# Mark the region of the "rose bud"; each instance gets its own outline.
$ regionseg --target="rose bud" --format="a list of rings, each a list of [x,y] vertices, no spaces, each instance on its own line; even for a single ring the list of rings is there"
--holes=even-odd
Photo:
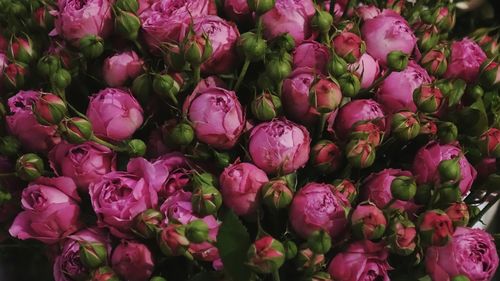
[[[121,9],[121,10],[135,13],[136,12],[139,10],[139,6],[141,1],[133,0],[117,0],[115,3],[115,7]]]
[[[120,36],[124,38],[132,41],[137,40],[139,30],[141,26],[141,22],[139,18],[132,12],[125,11],[121,10],[117,10],[115,18],[115,30]]]
[[[160,225],[164,218],[162,213],[154,209],[149,209],[142,212],[135,217],[132,230],[134,234],[144,239],[149,239],[154,237],[160,229]]]
[[[16,164],[16,173],[18,177],[25,181],[32,181],[38,178],[43,175],[44,171],[44,164],[42,159],[37,155],[32,153],[28,153],[23,155],[17,159]]]
[[[425,257],[425,262],[426,270],[433,280],[451,280],[461,274],[467,276],[471,280],[479,281],[480,280],[493,280],[498,268],[499,260],[493,237],[484,230],[461,227],[458,227],[453,236],[451,242],[444,247],[432,247],[427,250]]]
[[[6,88],[9,89],[14,90],[19,89],[23,87],[25,83],[25,79],[27,75],[29,70],[23,65],[19,63],[11,63],[4,69],[3,76],[3,81]]]
[[[53,94],[47,93],[42,93],[39,97],[35,102],[33,106],[34,113],[37,118],[38,122],[43,125],[58,125],[67,113],[67,107],[64,101],[58,96]]]
[[[269,121],[278,116],[282,114],[282,107],[280,98],[266,91],[254,99],[251,104],[251,109],[252,113],[258,120],[263,121]]]
[[[242,107],[234,91],[229,91],[221,88],[213,87],[200,91],[196,91],[187,98],[183,106],[183,112],[192,123],[197,139],[215,148],[222,149],[230,149],[237,143],[239,138],[243,131],[245,119]]]
[[[285,260],[285,250],[282,243],[275,239],[270,236],[263,236],[254,242],[250,247],[247,253],[248,262],[246,263],[250,268],[256,272],[266,274],[274,272],[280,268],[284,264]]]
[[[271,58],[270,60],[266,62],[266,68],[265,72],[269,77],[272,81],[281,81],[290,75],[291,71],[292,73],[291,63],[285,59],[281,58]]]
[[[460,180],[461,174],[461,168],[458,162],[460,158],[456,157],[451,159],[443,160],[438,164],[438,170],[440,178],[440,181],[443,183],[449,181],[455,182],[459,180]]]
[[[112,9],[110,1],[106,0],[91,0],[83,2],[80,2],[76,0],[63,0],[57,2],[59,13],[55,20],[55,27],[57,34],[61,36],[72,43],[73,45],[78,46],[79,41],[86,36],[94,36],[105,37],[111,33],[112,25]]]
[[[368,203],[360,203],[354,210],[351,215],[350,221],[353,233],[353,234],[357,239],[361,239],[374,240],[381,238],[385,231],[387,225],[387,221],[385,217],[383,212],[372,203],[366,202]]]
[[[273,180],[266,183],[262,187],[262,198],[264,203],[270,208],[274,210],[278,210],[287,208],[291,204],[293,197],[293,192],[288,186],[285,180],[281,179]]]
[[[305,1],[276,0],[276,3],[272,9],[261,17],[266,39],[270,40],[283,34],[288,33],[294,40],[296,44],[300,44],[301,42],[314,36],[311,22],[316,12],[313,2],[309,0]],[[260,0],[264,2],[269,0]]]
[[[338,191],[332,185],[316,183],[312,182],[301,188],[294,197],[290,210],[289,217],[290,222],[293,228],[298,235],[303,238],[309,237],[314,231],[322,229],[328,232],[333,239],[337,238],[343,233],[347,226],[347,211],[350,207],[349,201]],[[314,202],[324,202],[318,205]]]
[[[99,268],[92,272],[90,277],[90,281],[120,281],[120,280],[114,271],[108,266],[104,266]]]
[[[419,134],[420,130],[420,123],[418,119],[416,114],[410,111],[402,111],[395,113],[392,117],[391,125],[392,129],[392,133],[398,138],[403,140],[408,141],[415,138]]]
[[[17,155],[21,147],[21,143],[15,137],[8,135],[7,136],[1,137],[0,138],[0,154],[6,156],[13,157]]]
[[[470,217],[468,207],[466,203],[460,202],[462,203],[454,203],[449,206],[445,211],[448,216],[451,220],[455,228],[459,227],[463,227],[467,226]]]
[[[26,36],[25,38],[14,36],[11,41],[8,47],[7,53],[12,61],[16,61],[22,63],[28,64],[35,59],[37,55],[31,38]]]
[[[365,51],[366,47],[363,41],[357,34],[350,32],[342,32],[332,40],[332,45],[334,50],[336,54],[343,58],[347,63],[354,63],[358,61]]]
[[[445,144],[450,144],[455,142],[458,136],[458,130],[455,124],[454,124],[450,122],[440,122],[438,126],[438,137],[440,141],[440,143]]]
[[[85,58],[90,59],[95,59],[99,57],[104,51],[104,41],[101,37],[94,35],[89,35],[81,38],[79,42],[79,48],[80,52],[84,55]]]
[[[391,193],[393,198],[399,200],[403,201],[407,201],[411,200],[415,196],[417,188],[416,183],[413,177],[407,176],[399,176],[395,178],[394,178],[391,184]]]
[[[474,82],[477,78],[479,74],[481,64],[487,59],[486,55],[480,47],[473,41],[468,38],[465,38],[460,41],[456,41],[452,43],[451,48],[451,55],[449,65],[447,71],[444,75],[445,78],[457,78],[465,80],[467,82]]]
[[[420,238],[423,244],[429,246],[443,246],[447,244],[452,237],[453,233],[453,226],[451,220],[446,213],[441,210],[436,209],[427,211],[419,217],[419,232]]]
[[[289,240],[288,240],[283,243],[283,247],[284,246],[286,260],[288,260],[292,259],[297,256],[298,249],[296,244],[293,241]]]
[[[193,210],[198,214],[203,216],[204,215],[208,215],[215,214],[218,210],[222,204],[222,196],[220,192],[214,187],[209,185],[203,185],[205,186],[195,188],[193,192],[192,199]]]
[[[339,77],[346,73],[348,70],[348,66],[346,61],[342,58],[334,53],[333,53],[328,62],[327,67],[328,73],[334,77]]]
[[[107,263],[108,254],[105,243],[95,242],[90,242],[84,241],[80,243],[79,252],[81,263],[88,268],[93,269],[98,267]]]
[[[336,190],[337,190],[347,198],[349,202],[353,203],[358,194],[357,188],[350,180],[344,179],[340,179],[336,180],[332,183]]]
[[[384,65],[388,65],[388,55],[395,50],[408,55],[412,53],[417,41],[417,40],[411,29],[405,19],[400,16],[393,13],[383,13],[373,18],[366,20],[363,25],[361,30],[361,34],[366,43],[366,49],[369,54]],[[396,69],[404,69],[401,64]],[[390,37],[386,35],[390,33]],[[392,65],[395,66],[393,61]]]
[[[219,179],[221,191],[223,198],[223,202],[238,215],[243,216],[253,214],[257,208],[259,199],[258,195],[263,184],[269,181],[265,172],[250,163],[238,163],[230,166],[223,171]]]
[[[398,72],[404,71],[407,67],[409,62],[409,55],[403,52],[399,51],[391,51],[387,56],[387,65],[390,70]]]
[[[440,48],[436,48],[431,50],[424,55],[421,60],[420,63],[427,71],[430,74],[438,77],[443,75],[447,71],[448,65],[447,58],[446,54],[444,50]]]
[[[275,2],[275,0],[247,0],[248,6],[250,10],[251,11],[261,15],[274,8]]]
[[[338,108],[340,104],[342,99],[342,94],[339,85],[336,83],[326,79],[320,79],[311,87],[309,95],[309,101],[310,105],[320,113],[328,113],[334,111]]]
[[[62,68],[60,68],[60,69],[50,75],[50,82],[53,88],[57,89],[58,90],[63,90],[67,88],[71,83],[72,78],[70,72]]]
[[[383,136],[383,132],[381,132],[379,126],[376,125],[375,122],[369,121],[359,121],[353,125],[349,138],[350,140],[357,139],[366,140],[375,147],[379,146],[382,140]]]
[[[424,135],[428,135],[435,136],[437,133],[438,129],[435,121],[432,119],[422,114],[420,114],[419,117],[421,124],[421,126],[419,134]]]
[[[152,254],[146,245],[131,241],[122,240],[120,244],[114,249],[111,261],[112,267],[119,276],[127,280],[134,281],[141,281],[148,280],[154,269],[154,263]]]
[[[103,75],[104,79],[109,86],[114,87],[124,86],[127,80],[136,78],[143,70],[143,62],[134,51],[128,51],[126,52],[119,53],[105,59],[103,67]]]
[[[434,47],[435,47],[439,40],[439,35],[440,35],[438,30],[435,26],[431,25],[421,25],[416,31],[418,39],[418,45],[420,49],[424,52],[430,50]]]
[[[192,221],[187,224],[186,229],[186,237],[190,242],[195,243],[202,243],[208,240],[209,232],[209,228],[207,224],[202,220],[201,219],[197,219]]]
[[[389,254],[387,248],[381,243],[374,243],[368,240],[351,243],[346,250],[334,256],[328,268],[330,274],[334,280],[339,281],[364,280],[390,280],[387,271],[391,269],[390,265],[388,264],[387,259]]]
[[[228,1],[224,1],[224,9],[225,15],[226,15],[232,20],[235,22],[240,23],[242,24],[251,22],[252,18],[250,8],[247,0],[226,0]],[[273,2],[272,0],[273,4],[274,6],[274,0]],[[272,8],[271,6],[269,9]]]
[[[370,99],[360,99],[358,100],[354,100],[348,103],[341,107],[335,120],[335,131],[337,135],[341,139],[346,140],[352,130],[354,124],[360,121],[367,121],[376,119],[380,122],[375,123],[379,126],[381,132],[385,132],[386,126],[385,115],[380,105],[376,102]]]
[[[313,146],[311,151],[310,162],[313,166],[323,173],[331,173],[339,169],[342,162],[342,152],[340,148],[334,143],[328,140],[321,140]]]
[[[405,217],[401,215],[396,215],[390,222],[388,230],[389,249],[395,254],[403,256],[407,256],[411,254],[415,251],[417,239],[417,232],[414,223]]]
[[[329,31],[333,23],[333,16],[327,11],[320,10],[316,10],[316,12],[314,16],[311,21],[311,27],[316,30],[323,34],[327,34]]]
[[[323,74],[327,74],[327,64],[330,59],[329,49],[324,45],[318,42],[314,41],[306,40],[296,47],[293,52],[293,70],[302,67],[308,67],[314,69]]]
[[[140,139],[132,139],[126,141],[126,151],[130,157],[140,157],[145,155],[147,148],[145,142]]]
[[[332,245],[331,237],[330,236],[326,231],[322,230],[318,230],[311,233],[307,239],[307,243],[308,247],[312,250],[313,253],[318,254],[325,254],[331,249]]]
[[[360,83],[362,89],[367,89],[374,83],[375,79],[377,79],[380,72],[380,67],[377,61],[373,57],[366,53],[364,53],[357,62],[348,65],[348,70],[353,73],[354,73],[359,77]]]
[[[185,254],[190,243],[188,239],[185,236],[185,225],[175,224],[171,223],[162,229],[158,234],[157,238],[159,247],[163,254],[170,256],[179,256]]]
[[[274,119],[272,121],[260,124],[251,131],[249,143],[249,152],[255,165],[270,174],[287,174],[292,173],[301,168],[307,163],[309,156],[311,139],[308,132],[304,127],[287,120],[280,120]],[[271,158],[265,155],[274,155]]]
[[[61,62],[60,58],[54,55],[46,55],[39,59],[37,65],[37,69],[39,74],[44,77],[49,77],[51,73],[55,72],[61,68]]]
[[[460,168],[459,185],[462,194],[466,194],[470,189],[476,177],[477,173],[476,171],[468,161],[459,147],[452,145],[441,145],[436,142],[430,142],[419,150],[414,158],[413,167],[413,171],[418,185],[426,183],[433,184],[437,184],[441,181],[438,169],[439,163],[443,160],[449,160],[458,157],[458,163]]]
[[[153,92],[151,75],[145,73],[138,76],[133,80],[131,88],[130,88],[134,96],[138,99],[141,104],[142,105],[143,105],[147,104],[150,98],[150,93],[152,93]]]
[[[479,141],[479,145],[481,149],[484,154],[490,157],[499,158],[500,156],[500,130],[496,128],[491,128],[485,132],[480,136]]]
[[[267,42],[256,34],[252,32],[247,32],[243,34],[238,38],[237,46],[238,50],[243,54],[245,58],[252,62],[260,61],[264,58],[267,48]]]
[[[374,163],[376,156],[376,150],[372,144],[365,140],[357,139],[353,139],[347,143],[345,150],[345,154],[347,159],[352,166],[358,168],[365,168],[369,167]]]
[[[142,108],[136,99],[132,96],[130,92],[115,88],[106,88],[93,95],[90,100],[86,115],[92,124],[96,136],[104,138],[108,140],[120,141],[130,138],[137,129],[142,125],[143,119],[143,112]]]
[[[347,72],[339,77],[338,79],[338,83],[340,84],[341,91],[344,96],[349,97],[355,97],[359,92],[361,88],[361,82],[358,77],[357,75]]]
[[[322,254],[318,254],[314,253],[311,249],[307,248],[303,248],[298,251],[296,256],[293,261],[296,267],[299,272],[303,271],[308,272],[314,272],[318,270],[324,266],[325,260],[325,256]]]
[[[191,144],[193,142],[195,133],[193,127],[187,123],[179,123],[172,128],[168,135],[165,136],[165,139],[168,144],[172,144],[176,146],[183,146]]]
[[[453,182],[449,181],[440,185],[439,189],[437,192],[439,193],[437,203],[444,205],[445,205],[462,201],[461,200],[461,193],[460,189],[456,183],[457,182]]]
[[[48,30],[52,30],[54,27],[54,21],[55,17],[51,14],[52,9],[50,6],[44,7],[46,6],[43,6],[36,9],[33,14],[33,19],[37,26],[38,26],[43,29]]]
[[[443,97],[441,90],[437,87],[431,84],[424,83],[413,91],[413,101],[419,110],[426,113],[433,113],[437,111],[440,107],[442,103]]]
[[[74,117],[63,120],[61,126],[63,129],[62,133],[64,137],[68,142],[76,144],[80,144],[90,140],[93,134],[92,125],[88,120],[78,117]]]

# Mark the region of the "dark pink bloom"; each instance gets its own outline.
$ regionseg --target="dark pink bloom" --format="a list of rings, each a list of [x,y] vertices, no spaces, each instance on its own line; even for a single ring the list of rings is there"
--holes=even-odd
[[[477,79],[479,72],[481,64],[487,59],[486,55],[479,45],[473,41],[468,38],[465,38],[460,41],[456,41],[452,43],[451,48],[451,55],[448,66],[447,71],[444,76],[447,78],[459,78],[464,80],[468,82],[473,82]]]
[[[114,271],[123,278],[130,281],[145,281],[149,279],[154,269],[154,263],[152,254],[146,245],[137,242],[122,240],[122,242],[114,249],[111,260],[111,264]]]

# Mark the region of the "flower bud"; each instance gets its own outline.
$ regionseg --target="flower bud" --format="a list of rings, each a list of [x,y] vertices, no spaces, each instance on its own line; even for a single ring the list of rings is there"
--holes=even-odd
[[[286,181],[282,179],[276,179],[268,182],[263,185],[261,193],[263,198],[263,202],[270,208],[274,210],[278,210],[286,208],[291,204],[293,197],[293,192],[288,186]]]
[[[134,79],[132,85],[131,90],[133,94],[140,102],[143,105],[148,103],[150,94],[153,90],[152,80],[150,75],[146,73],[140,75]]]
[[[252,62],[260,61],[264,58],[267,48],[267,41],[263,39],[256,34],[252,32],[247,32],[243,34],[238,38],[237,46],[238,50],[244,55],[244,57]]]
[[[381,132],[380,127],[373,122],[373,119],[368,121],[357,122],[351,127],[351,132],[349,136],[350,139],[361,139],[367,141],[375,147],[379,146],[382,140],[383,136],[383,132]]]
[[[296,244],[292,241],[290,240],[283,242],[285,252],[285,256],[287,260],[293,259],[297,254],[298,249]]]
[[[418,29],[416,33],[418,37],[419,38],[418,43],[419,48],[424,52],[429,50],[436,46],[439,40],[439,35],[440,35],[438,30],[435,26],[431,25],[423,25],[420,31]]]
[[[321,140],[313,146],[311,151],[310,162],[314,168],[318,169],[321,172],[327,174],[331,173],[339,169],[342,163],[342,152],[340,148],[334,143],[328,140]]]
[[[193,142],[194,138],[194,131],[191,125],[188,124],[183,122],[176,125],[170,130],[169,134],[165,136],[166,140],[166,142],[172,144],[176,146],[183,146],[188,145]]]
[[[375,240],[380,238],[384,233],[387,225],[387,221],[382,211],[378,208],[372,203],[368,202],[358,204],[352,213],[350,221],[351,223],[353,234],[357,239],[362,239]]]
[[[192,196],[192,203],[193,209],[197,214],[205,216],[208,215],[215,214],[221,206],[222,202],[222,196],[220,192],[214,186],[208,185],[204,185],[198,187],[194,189]]]
[[[398,255],[407,256],[414,252],[416,247],[416,228],[414,223],[400,215],[392,219],[388,229],[388,233],[389,249]]]
[[[453,228],[452,223],[448,215],[441,210],[435,209],[437,210],[430,210],[421,215],[419,219],[419,232],[421,241],[424,245],[429,246],[442,246],[446,245],[451,238],[453,234]]]
[[[19,89],[23,87],[25,83],[25,79],[28,72],[28,70],[23,64],[19,63],[10,63],[4,70],[3,81],[4,79],[4,84],[6,88],[11,90],[15,90]]]
[[[215,157],[216,164],[218,168],[223,169],[227,167],[232,163],[234,162],[231,158],[230,154],[227,152],[219,152],[215,150],[212,151],[213,157],[214,159]]]
[[[435,122],[429,118],[425,118],[425,116],[424,115],[420,115],[421,125],[419,134],[426,135],[436,135],[437,133],[437,126]]]
[[[154,209],[147,209],[139,214],[134,218],[134,222],[132,230],[136,235],[144,239],[149,239],[154,237],[160,229],[160,226],[163,219],[164,218],[162,213]]]
[[[251,104],[251,109],[252,113],[258,120],[263,121],[269,121],[278,116],[282,114],[282,106],[280,98],[266,91],[254,99]]]
[[[186,252],[188,247],[190,243],[188,239],[186,238],[185,233],[186,226],[178,224],[171,223],[161,230],[158,234],[157,238],[157,242],[163,254],[167,256],[178,256],[182,255]]]
[[[275,0],[247,0],[247,3],[249,7],[250,11],[254,12],[260,15],[261,15],[274,8],[275,2]]]
[[[422,11],[420,11],[420,17],[423,22],[428,25],[434,24],[436,20],[438,11],[433,9],[422,9]]]
[[[43,93],[36,101],[34,105],[34,113],[39,123],[43,125],[58,125],[67,114],[67,107],[64,101],[58,96],[53,94],[47,93]]]
[[[276,49],[283,50],[287,52],[286,54],[294,50],[296,46],[294,37],[289,34],[290,33],[286,33],[274,38],[272,43],[276,46]]]
[[[319,31],[320,33],[324,34],[328,33],[333,23],[333,17],[328,11],[320,10],[316,10],[316,12],[312,19],[311,23],[311,27],[314,29]]]
[[[437,111],[440,107],[443,99],[443,96],[440,89],[431,84],[423,84],[413,92],[413,100],[419,110],[425,113],[433,113]]]
[[[200,243],[204,242],[208,240],[209,230],[208,226],[203,220],[199,219],[198,220],[194,220],[189,223],[186,227],[186,237],[190,242],[195,243]]]
[[[93,269],[105,264],[106,264],[108,255],[106,247],[103,243],[95,242],[80,242],[79,254],[82,264],[88,268]]]
[[[391,126],[393,134],[398,138],[406,141],[410,140],[414,138],[419,134],[420,130],[420,123],[417,118],[416,114],[410,111],[401,111],[393,115]]]
[[[420,62],[421,65],[426,69],[428,73],[434,76],[442,76],[446,71],[448,67],[447,57],[445,51],[441,49],[432,49],[424,55]]]
[[[456,15],[455,8],[451,5],[447,6],[449,7],[442,6],[444,7],[438,7],[437,10],[437,16],[435,22],[436,26],[442,31],[448,31],[452,30],[455,25],[456,19]]]
[[[135,13],[138,11],[139,7],[139,2],[136,0],[117,0],[115,3],[115,7],[120,9],[121,10],[133,13]]]
[[[148,281],[168,281],[164,278],[159,276],[155,276],[153,277]]]
[[[391,193],[393,198],[404,201],[408,201],[414,198],[417,188],[415,180],[413,177],[403,176],[399,176],[395,178],[394,178],[391,184]]]
[[[275,239],[270,236],[263,236],[254,242],[250,247],[247,253],[248,260],[247,264],[250,268],[256,272],[266,274],[271,273],[277,270],[284,264],[285,258],[285,250],[282,243]]]
[[[372,144],[365,140],[354,139],[349,142],[346,147],[346,155],[347,159],[352,166],[358,168],[365,168],[371,166],[374,162],[376,157],[376,153],[375,149]]]
[[[175,44],[167,44],[167,47],[165,53],[164,60],[167,65],[175,71],[181,71],[183,70],[186,63],[185,58],[184,60],[184,55],[179,45]]]
[[[479,145],[483,153],[489,157],[500,158],[500,130],[496,128],[491,128],[485,132],[480,136],[479,141]]]
[[[57,71],[61,68],[61,62],[59,58],[53,55],[47,55],[38,60],[37,69],[39,74],[44,77],[50,77],[50,73],[51,74]]]
[[[90,277],[90,281],[120,281],[120,280],[113,270],[108,266],[104,266],[99,268],[92,272]]]
[[[79,117],[71,117],[73,118],[66,119],[62,121],[61,126],[63,129],[62,133],[64,137],[67,141],[71,143],[78,144],[82,143],[91,139],[93,132],[91,123],[87,120]]]
[[[127,142],[127,153],[132,157],[140,157],[144,155],[145,155],[147,147],[146,146],[145,142],[140,139],[132,139],[128,141]]]
[[[441,143],[445,144],[449,144],[455,142],[457,138],[458,134],[458,130],[455,124],[454,124],[450,122],[443,122],[438,124],[438,136]]]
[[[347,69],[347,62],[342,58],[334,53],[331,57],[330,60],[327,65],[329,74],[335,77],[339,77],[348,72]],[[341,84],[342,91],[345,96],[347,96]]]
[[[291,64],[290,62],[283,59],[277,58],[272,58],[267,62],[266,67],[266,72],[269,77],[272,81],[277,82],[281,81],[287,77],[291,72]]]
[[[12,157],[16,155],[18,155],[17,154],[21,147],[21,143],[14,137],[10,135],[6,135],[8,136],[0,137],[0,154],[3,155]]]
[[[350,180],[344,179],[339,179],[337,180],[336,180],[332,183],[338,191],[344,195],[351,203],[356,199],[358,192],[356,187]]]
[[[315,253],[318,254],[325,254],[331,249],[332,243],[330,235],[325,231],[323,230],[318,230],[316,231],[315,231],[308,237],[307,242],[308,247]]]
[[[185,44],[183,49],[184,51],[184,57],[185,61],[189,62],[194,66],[198,66],[208,59],[212,53],[212,47],[210,41],[206,38],[194,35],[191,35],[188,40]]]
[[[355,97],[359,92],[361,88],[361,83],[358,76],[352,73],[348,72],[339,77],[338,79],[338,83],[340,84],[342,94],[347,97]]]
[[[23,38],[14,36],[11,41],[8,47],[7,53],[12,61],[14,61],[28,64],[35,59],[37,55],[31,38],[27,37]]]
[[[88,59],[94,59],[100,57],[104,50],[104,40],[100,37],[96,35],[88,35],[80,39],[79,44],[79,48],[83,55]]]
[[[398,72],[403,71],[407,67],[409,60],[409,55],[401,51],[391,51],[387,56],[387,65],[390,70]]]
[[[116,14],[115,21],[115,31],[121,36],[126,39],[133,41],[137,39],[138,33],[141,26],[141,22],[139,18],[132,12],[118,10]]]
[[[152,84],[154,92],[157,94],[161,97],[166,97],[176,105],[178,104],[177,95],[180,89],[179,85],[171,76],[167,74],[162,74],[164,75],[155,75],[155,77]]]
[[[454,227],[466,227],[469,221],[470,216],[467,204],[462,202],[458,202],[460,203],[454,203],[449,206],[445,211],[447,215],[448,215],[452,222]]]
[[[461,157],[455,157],[455,158],[447,160],[443,160],[439,163],[438,168],[439,173],[441,182],[453,181],[454,182],[460,180],[461,174],[461,169],[459,164],[458,161]]]
[[[494,88],[499,86],[500,84],[500,64],[494,61],[489,60],[485,62],[482,66],[482,70],[479,78],[481,82],[481,84],[487,88]]]
[[[354,63],[359,60],[361,56],[365,53],[366,47],[364,42],[359,35],[347,31],[343,31],[332,40],[332,45],[335,53],[344,59],[348,63]]]
[[[476,101],[479,99],[483,98],[484,94],[484,92],[483,88],[479,85],[468,85],[466,89],[466,93],[470,100]]]
[[[451,281],[470,281],[470,279],[465,275],[457,275],[452,278],[451,277]]]
[[[62,68],[61,68],[49,76],[51,84],[55,89],[62,90],[66,89],[71,83],[72,78],[70,72]]]
[[[311,249],[307,248],[302,248],[304,249],[300,249],[293,261],[296,266],[296,270],[301,271],[314,272],[318,269],[322,267],[325,261],[325,258],[323,254],[315,254]]]
[[[422,184],[417,187],[416,192],[414,199],[415,203],[419,204],[420,205],[427,204],[431,198],[431,192],[433,188],[434,187],[428,184]]]
[[[327,79],[320,79],[312,86],[309,95],[309,99],[310,105],[320,113],[328,113],[336,110],[339,106],[342,100],[342,95],[339,85]]]
[[[438,200],[439,198],[438,203],[444,205],[459,202],[461,199],[461,191],[457,183],[451,182],[444,182],[440,187],[438,191],[439,195]]]
[[[18,177],[25,181],[32,181],[38,178],[43,175],[44,171],[44,164],[42,159],[37,155],[32,153],[28,153],[23,155],[17,159],[15,169]]]

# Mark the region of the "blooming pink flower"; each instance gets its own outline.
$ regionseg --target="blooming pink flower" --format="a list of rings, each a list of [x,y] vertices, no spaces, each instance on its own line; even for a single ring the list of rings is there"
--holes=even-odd
[[[117,274],[126,280],[135,281],[144,281],[149,279],[154,269],[154,263],[152,254],[146,245],[137,242],[122,240],[120,244],[114,249],[111,260],[112,267]]]
[[[451,48],[451,55],[446,73],[444,74],[445,78],[459,78],[464,80],[468,82],[473,82],[477,79],[479,72],[481,64],[487,59],[486,55],[479,45],[473,41],[468,38],[465,38],[460,41],[456,41],[452,43]]]
[[[330,57],[329,51],[326,45],[320,43],[316,41],[306,40],[296,47],[293,53],[293,69],[297,69],[299,68],[306,67],[314,69],[314,73],[326,74],[327,72],[326,66],[329,61]]]

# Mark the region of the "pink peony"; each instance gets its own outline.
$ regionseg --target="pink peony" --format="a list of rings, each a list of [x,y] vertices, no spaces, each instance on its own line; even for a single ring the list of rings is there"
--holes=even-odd
[[[149,279],[154,269],[153,255],[146,245],[137,242],[122,240],[120,244],[114,249],[111,260],[111,264],[114,271],[125,280],[132,281],[145,281]]]
[[[103,67],[103,75],[104,79],[109,86],[114,87],[123,86],[127,81],[127,80],[136,78],[139,74],[143,72],[143,60],[139,58],[137,54],[133,51],[129,51],[125,52],[119,53],[105,59]]]
[[[444,75],[445,78],[459,78],[464,80],[468,82],[474,82],[477,78],[479,74],[481,64],[487,59],[486,55],[479,45],[473,41],[468,38],[464,38],[463,40],[453,42],[451,46],[451,55],[446,73]]]
[[[375,102],[374,100],[368,99],[360,99],[358,100],[354,100],[348,103],[341,107],[335,120],[335,134],[342,139],[347,139],[352,129],[352,127],[355,123],[363,121],[376,120],[376,123],[379,127],[382,132],[386,132],[386,126],[385,115],[379,103]]]
[[[220,176],[219,180],[224,203],[238,215],[250,215],[254,213],[258,205],[260,190],[263,184],[269,181],[266,173],[254,165],[249,163],[237,163],[226,168]]]
[[[89,120],[92,124],[95,135],[109,140],[120,141],[130,138],[138,128],[142,125],[143,119],[143,109],[135,98],[127,91],[116,88],[107,88],[100,91],[92,96],[87,111],[87,115]]]
[[[282,120],[276,119],[269,122],[262,123],[252,129],[250,136],[249,145],[249,152],[255,165],[270,174],[286,174],[291,173],[302,167],[304,167],[309,158],[310,145],[311,139],[306,128],[287,120]]]
[[[346,197],[331,185],[311,182],[307,184],[298,191],[292,202],[289,215],[289,220],[296,233],[302,238],[307,239],[310,234],[317,230],[323,229],[329,233],[334,239],[343,234],[347,227],[348,221],[347,222],[346,208],[350,208],[350,204]]]
[[[296,47],[293,53],[293,69],[297,69],[299,68],[306,67],[314,69],[314,73],[327,74],[327,63],[329,62],[330,56],[328,47],[316,41],[306,40]]]
[[[156,159],[153,163],[157,171],[159,171],[161,175],[159,184],[160,188],[158,191],[160,197],[167,197],[179,190],[181,190],[189,184],[190,180],[191,169],[187,158],[181,153],[177,152],[167,153]]]
[[[348,65],[349,71],[356,73],[360,78],[361,88],[365,89],[369,88],[378,77],[380,72],[380,67],[377,61],[371,56],[367,53],[364,53],[357,62]]]
[[[175,223],[187,224],[193,220],[199,219],[193,212],[191,200],[192,193],[181,190],[178,190],[167,198],[160,207],[160,211],[164,214],[165,218],[164,224]]]

